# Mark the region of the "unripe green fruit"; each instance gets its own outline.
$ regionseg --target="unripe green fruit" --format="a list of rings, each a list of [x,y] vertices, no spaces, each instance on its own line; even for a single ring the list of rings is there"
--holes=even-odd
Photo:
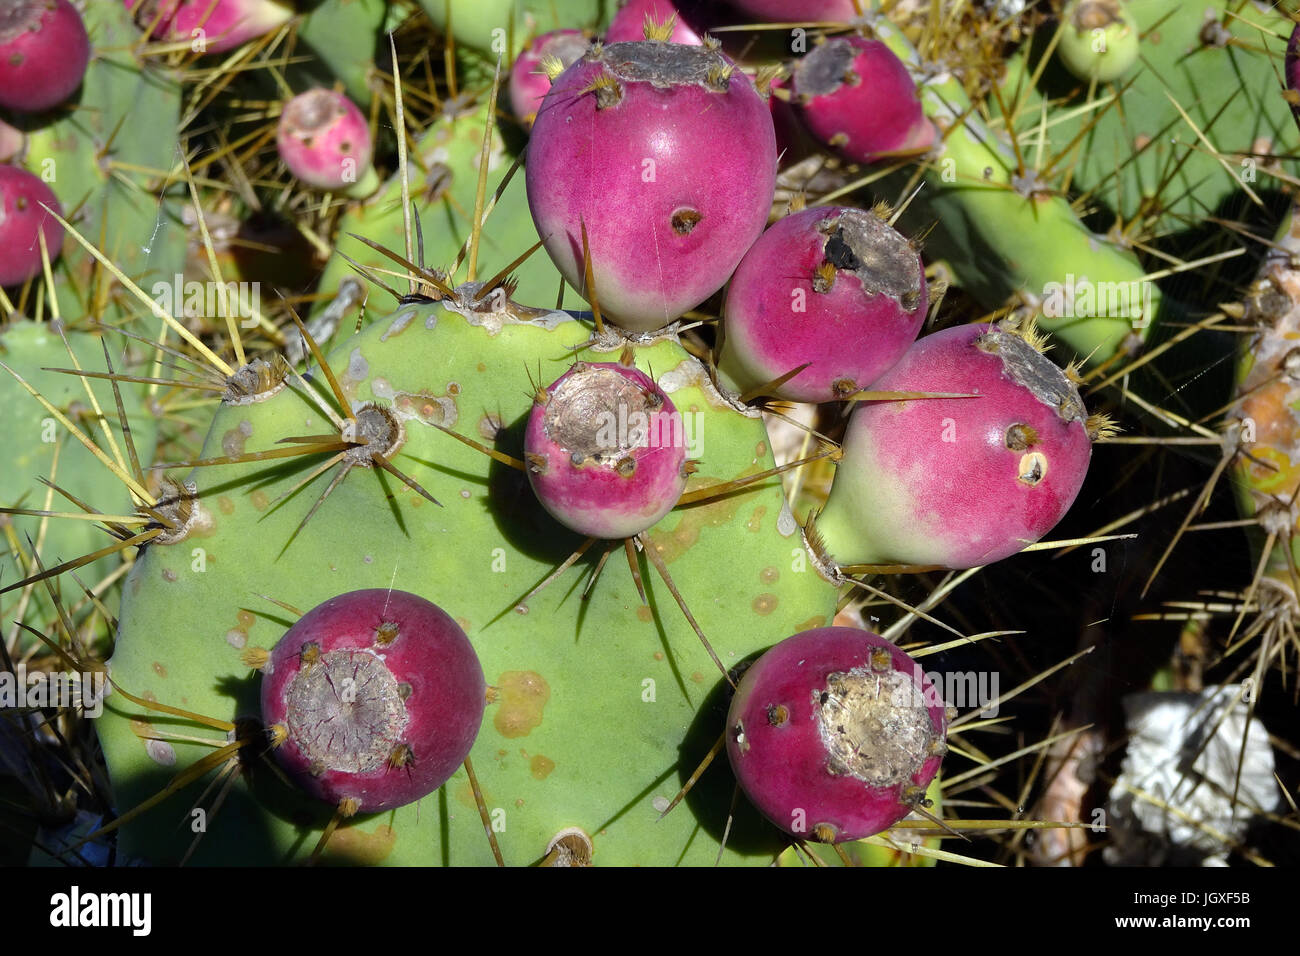
[[[1135,21],[1122,0],[1076,0],[1067,7],[1057,51],[1063,65],[1077,78],[1088,81],[1111,82],[1118,80],[1136,64],[1139,54],[1139,32]]]

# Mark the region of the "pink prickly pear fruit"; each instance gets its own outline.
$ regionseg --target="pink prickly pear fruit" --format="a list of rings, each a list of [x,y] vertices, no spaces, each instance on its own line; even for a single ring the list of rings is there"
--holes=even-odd
[[[277,144],[280,157],[295,176],[312,187],[327,191],[353,190],[374,177],[371,167],[372,141],[367,121],[357,106],[341,93],[325,89],[314,89],[291,98],[283,107],[277,131]]]
[[[531,134],[526,172],[527,194],[535,225],[559,271],[576,290],[585,288],[582,229],[586,225],[597,298],[605,318],[626,330],[641,332],[661,329],[720,289],[765,226],[775,190],[776,146],[770,112],[752,83],[718,52],[696,46],[649,41],[594,47],[556,80],[540,109]]]
[[[852,20],[860,15],[853,0],[730,0],[732,6],[742,13],[761,20],[776,22],[815,22],[819,21],[844,22]],[[873,0],[859,0],[863,13],[873,7]]]
[[[702,34],[708,21],[702,8],[706,5],[698,0],[628,0],[614,15],[605,34],[606,43],[636,42],[647,39],[645,33],[648,22],[665,27],[672,20],[671,34],[666,38],[669,42],[698,46],[703,44]]]
[[[687,462],[684,421],[667,395],[644,372],[616,363],[579,363],[538,394],[526,428],[524,446],[529,480],[541,504],[557,521],[580,534],[606,539],[629,538],[653,526],[671,510],[683,493],[692,466]]]
[[[168,34],[173,16],[181,0],[123,0],[124,7],[131,12],[135,22],[146,34],[150,38],[158,38]]]
[[[262,719],[276,743],[275,755],[281,767],[309,794],[338,807],[346,801],[351,812],[374,812],[408,804],[440,788],[465,760],[477,735],[486,704],[486,684],[480,663],[464,631],[439,606],[408,592],[372,588],[350,592],[327,600],[301,617],[278,642],[263,669],[261,697]]]
[[[62,216],[62,209],[57,199],[46,183],[29,171],[10,165],[0,165],[0,286],[17,285],[39,274],[43,270],[39,234],[43,232],[50,261],[58,257],[64,236],[64,228],[42,207],[42,203]]]
[[[946,713],[941,696],[912,658],[875,633],[850,627],[824,627],[798,633],[767,651],[743,674],[728,711],[726,741],[731,765],[742,790],[759,811],[780,829],[798,838],[834,843],[865,838],[889,828],[925,802],[924,792],[939,770],[946,747]]]
[[[271,0],[183,0],[175,9],[170,21],[168,35],[171,40],[193,40],[197,52],[210,53],[222,53],[236,48],[248,41],[264,35],[286,23],[293,15],[293,10]]]
[[[67,0],[0,0],[0,106],[21,113],[34,113],[49,109],[67,100],[82,83],[90,57],[90,42],[80,14]]]
[[[797,402],[827,402],[842,399],[869,386],[902,356],[916,339],[928,311],[928,296],[921,259],[913,245],[872,211],[841,207],[812,207],[790,215],[770,227],[746,254],[729,283],[725,302],[720,371],[741,393],[774,380],[804,364],[808,367],[770,392],[774,397]]]
[[[818,46],[798,62],[792,77],[792,88],[802,121],[818,140],[854,162],[871,163],[890,154],[927,149],[936,143],[935,127],[925,116],[914,82],[905,64],[882,42],[853,36],[833,39]]]
[[[566,68],[582,56],[589,44],[586,36],[582,31],[566,29],[540,35],[517,57],[509,76],[509,96],[513,114],[527,125],[532,125],[536,112],[552,83],[545,61],[552,57]]]
[[[877,390],[973,394],[972,398],[864,402],[852,413],[828,502],[815,521],[815,535],[826,555],[838,565],[877,564],[933,565],[963,569],[995,562],[1018,552],[1050,531],[1070,508],[1084,481],[1100,419],[1089,419],[1076,387],[1064,372],[1018,335],[981,324],[954,327],[922,338],[872,386]]]

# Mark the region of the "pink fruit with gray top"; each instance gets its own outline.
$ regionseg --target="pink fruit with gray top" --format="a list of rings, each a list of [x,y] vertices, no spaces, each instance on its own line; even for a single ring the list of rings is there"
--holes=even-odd
[[[486,682],[478,659],[462,628],[437,605],[408,592],[383,589],[353,591],[327,600],[301,617],[275,646],[263,671],[261,702],[263,722],[278,744],[273,752],[281,767],[308,793],[335,806],[349,800],[351,812],[374,812],[406,805],[436,790],[462,765],[477,735],[486,704]]]
[[[910,242],[870,211],[844,207],[814,207],[789,215],[769,228],[747,253],[730,281],[724,306],[724,334],[719,369],[740,392],[775,380],[803,364],[809,366],[769,393],[775,397],[798,402],[829,402],[868,387],[906,352],[918,334],[927,314],[928,298],[922,261]]]
[[[552,82],[543,65],[544,58],[553,57],[560,61],[566,68],[582,56],[589,44],[585,34],[578,30],[557,30],[537,37],[520,53],[511,69],[509,81],[509,95],[512,111],[517,118],[530,126]]]
[[[40,112],[64,103],[82,83],[90,57],[90,44],[80,13],[66,0],[0,0],[0,106],[21,113]]]
[[[775,190],[776,144],[770,113],[750,80],[718,53],[698,47],[662,42],[639,42],[595,47],[556,80],[540,109],[532,131],[526,168],[527,195],[534,222],[551,258],[571,286],[584,289],[582,228],[585,223],[599,304],[607,320],[631,331],[652,331],[666,326],[719,290],[764,228]]]
[[[629,538],[653,526],[671,510],[682,495],[689,472],[683,420],[670,399],[644,372],[616,363],[591,364],[579,362],[536,396],[525,434],[525,456],[529,480],[541,504],[558,522],[581,534],[606,539]]]
[[[39,274],[42,268],[42,261],[39,234],[43,232],[49,257],[52,261],[58,257],[64,236],[63,227],[43,208],[42,203],[62,216],[62,209],[57,199],[46,183],[29,171],[10,165],[0,165],[0,286],[17,285]]]
[[[1019,336],[983,324],[954,327],[920,339],[872,388],[880,390],[973,394],[977,397],[860,402],[850,420],[828,502],[816,520],[816,529],[830,558],[839,565],[878,564],[931,565],[965,569],[1002,560],[1040,539],[1058,523],[1076,498],[1087,472],[1091,450],[1088,418],[1076,387],[1058,367]]]
[[[736,778],[748,799],[777,827],[797,838],[836,843],[864,838],[887,829],[924,802],[924,792],[939,770],[946,747],[945,703],[914,660],[875,633],[848,627],[825,627],[797,633],[766,652],[744,672],[729,708],[726,735],[728,755]]]
[[[372,141],[368,125],[360,110],[344,95],[333,90],[315,89],[295,96],[284,105],[277,130],[277,145],[281,159],[295,176],[310,186],[327,191],[347,189],[361,181],[371,171]]]
[[[832,39],[814,48],[795,66],[791,86],[800,117],[814,137],[854,162],[872,163],[891,154],[925,149],[937,142],[935,127],[924,115],[916,86],[907,68],[883,42],[854,36]]]

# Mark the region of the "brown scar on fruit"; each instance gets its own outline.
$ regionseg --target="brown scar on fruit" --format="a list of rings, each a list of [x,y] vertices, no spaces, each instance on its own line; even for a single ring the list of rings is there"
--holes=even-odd
[[[509,671],[501,674],[496,685],[500,706],[494,717],[494,725],[501,735],[508,738],[517,738],[526,736],[542,722],[544,709],[550,698],[550,687],[541,675],[533,671]]]

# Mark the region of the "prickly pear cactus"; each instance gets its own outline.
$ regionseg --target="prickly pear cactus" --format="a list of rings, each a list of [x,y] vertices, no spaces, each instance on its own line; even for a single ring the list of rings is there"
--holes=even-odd
[[[1121,697],[1131,691],[1249,687],[1251,712],[1290,742],[1295,710],[1283,665],[1295,637],[1293,240],[1285,228],[1259,275],[1300,138],[1285,114],[1300,102],[1283,49],[1293,23],[1264,3],[1086,0],[1042,4],[680,3],[331,0],[275,11],[267,31],[213,47],[146,36],[123,4],[81,2],[94,53],[82,89],[54,111],[0,117],[0,159],[46,179],[66,213],[67,235],[49,270],[0,291],[4,466],[0,468],[0,600],[7,653],[40,669],[108,672],[112,680],[92,746],[75,702],[47,708],[62,733],[33,736],[22,713],[18,787],[56,767],[103,767],[112,791],[51,800],[34,785],[21,822],[43,854],[71,860],[91,844],[129,862],[292,865],[652,864],[907,865],[935,862],[1079,865],[1103,838],[1090,835],[1128,736]],[[634,234],[636,184],[615,215],[597,203],[571,231],[564,282],[534,222],[547,180],[529,198],[529,127],[503,110],[513,59],[544,30],[571,29],[597,40],[617,7],[713,29],[721,40],[647,23],[647,43],[679,38],[728,55],[709,82],[750,84],[773,110],[778,188],[767,226],[805,209],[846,208],[907,245],[909,320],[894,367],[844,374],[821,406],[791,388],[814,340],[838,361],[870,335],[821,336],[801,309],[781,352],[743,377],[727,366],[740,334],[743,273],[661,329],[617,331],[617,267],[601,256],[608,231]],[[461,770],[419,802],[370,814],[309,797],[274,760],[282,729],[259,711],[273,649],[299,619],[331,598],[365,589],[403,591],[439,605],[467,635],[488,684],[481,729]],[[797,632],[849,625],[869,629],[928,672],[896,683],[953,690],[955,677],[1004,680],[931,715],[953,746],[925,796],[930,767],[890,805],[890,830],[834,846],[751,807],[730,764],[746,745],[727,715],[747,665]],[[684,424],[686,491],[664,518],[626,540],[586,539],[542,506],[528,424],[578,361],[663,390]],[[359,107],[346,143],[372,143],[376,191],[306,185],[275,147],[283,105],[310,91],[344,91]],[[751,268],[766,304],[850,290],[870,270],[843,237],[821,232],[804,260],[767,252]],[[1006,346],[1042,387],[1001,420],[1006,375],[981,384],[959,358],[930,361],[944,341],[977,335]],[[892,76],[906,129],[873,115],[852,128],[881,138],[860,150],[825,99],[866,94],[855,69]],[[1234,802],[1234,833],[1274,823],[1266,838],[1234,837],[1214,855],[1252,864],[1285,857],[1295,822]],[[852,435],[874,421],[897,489],[848,515],[867,475]],[[836,675],[797,707],[838,714],[874,681]],[[229,276],[259,277],[257,308],[212,309],[212,289]],[[998,473],[981,495],[956,471],[977,432]],[[614,110],[624,91],[611,76],[591,76],[569,95]],[[1057,414],[1088,440],[1062,459],[1039,417]],[[746,716],[774,740],[792,711],[753,700]],[[1188,531],[1223,535],[1212,577],[1185,542]],[[1049,491],[1060,506],[1022,532],[1013,512]],[[958,554],[992,525],[1016,535],[1005,547]],[[736,145],[695,135],[691,163],[706,164]],[[1240,519],[1217,490],[1225,473],[1245,492]],[[55,334],[62,326],[93,389],[91,399]],[[1279,757],[1277,779],[1294,791],[1297,770]],[[1100,647],[1106,666],[1069,666]],[[587,59],[615,62],[611,37]],[[388,758],[397,774],[420,752]],[[871,52],[852,70],[844,50]]]

